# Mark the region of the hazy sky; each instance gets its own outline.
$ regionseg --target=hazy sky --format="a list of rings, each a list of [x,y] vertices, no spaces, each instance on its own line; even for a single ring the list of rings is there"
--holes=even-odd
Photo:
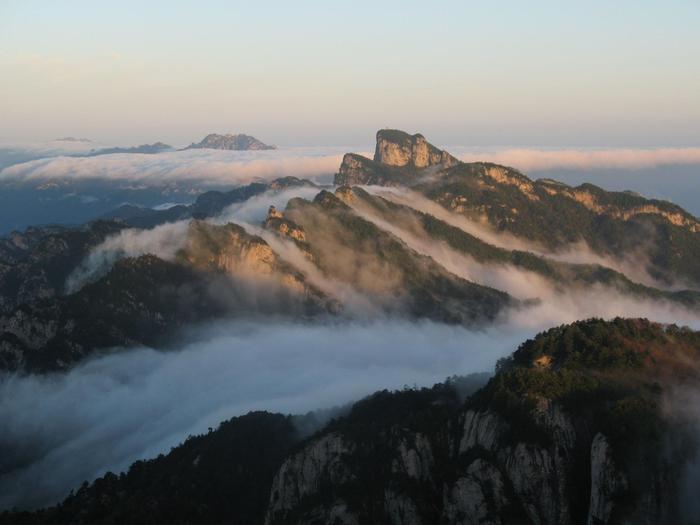
[[[683,146],[700,144],[700,3],[696,1],[527,1],[456,2],[224,1],[68,1],[0,0],[0,140],[36,140],[68,135],[85,136],[102,142],[127,144],[159,140],[183,145],[209,132],[246,132],[278,145],[372,144],[375,129],[387,126],[422,132],[439,144],[582,146]]]

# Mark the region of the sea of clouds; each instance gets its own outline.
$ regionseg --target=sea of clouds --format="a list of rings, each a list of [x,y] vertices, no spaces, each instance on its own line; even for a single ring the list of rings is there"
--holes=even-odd
[[[228,418],[254,410],[301,413],[320,408],[330,408],[357,399],[379,389],[399,389],[406,385],[429,386],[455,373],[491,371],[496,359],[510,352],[529,332],[525,330],[502,328],[479,332],[432,323],[384,320],[378,323],[325,325],[251,323],[214,325],[199,329],[206,331],[206,340],[167,353],[141,348],[90,360],[67,373],[25,377],[11,376],[0,381],[0,449],[4,451],[0,464],[0,507],[44,505],[56,502],[84,480],[91,480],[109,470],[120,472],[136,459],[153,457],[182,442],[188,435],[200,433]]]
[[[135,460],[165,452],[191,434],[203,432],[230,417],[258,409],[296,413],[348,403],[378,389],[430,385],[451,375],[492,370],[497,359],[513,351],[520,342],[546,327],[587,317],[641,316],[700,328],[698,316],[672,304],[630,299],[600,287],[574,293],[558,293],[537,276],[508,267],[494,269],[481,266],[444,247],[395,228],[392,232],[414,249],[431,257],[460,276],[509,291],[520,298],[538,297],[547,299],[529,308],[510,311],[496,326],[480,331],[434,323],[382,318],[353,290],[318,273],[292,244],[267,235],[277,254],[298,266],[312,283],[352,304],[352,311],[368,313],[339,323],[307,324],[267,320],[220,323],[191,328],[191,341],[167,352],[136,348],[90,359],[66,373],[41,376],[6,375],[0,379],[0,451],[0,508],[46,505],[62,499],[69,490],[110,470],[121,471]],[[147,155],[110,155],[88,158],[59,157],[32,161],[5,168],[0,176],[29,180],[68,177],[101,177],[142,183],[192,179],[233,185],[290,175],[328,182],[340,163],[344,149],[315,148],[259,152],[190,151]],[[144,231],[130,229],[110,238],[92,252],[68,280],[74,290],[103,272],[120,256],[154,253],[172,259],[184,240],[187,223],[175,223]],[[228,209],[213,222],[237,221],[253,233],[266,234],[259,226],[270,203],[280,208],[292,197],[312,198],[317,189],[296,188],[281,192],[269,192]],[[447,221],[496,245],[537,251],[537,247],[513,244],[516,240],[455,216],[443,217]],[[392,197],[429,213],[432,205],[407,193],[393,192]],[[586,247],[573,247],[564,260],[587,260]],[[555,169],[552,158],[530,162],[530,169]],[[588,167],[601,170],[606,155],[592,155]],[[670,162],[667,153],[642,157],[647,162]],[[627,167],[639,167],[641,161],[628,156]],[[504,156],[490,160],[513,164]],[[382,227],[378,218],[365,216]],[[690,151],[685,158],[696,162]]]
[[[294,176],[325,182],[329,181],[337,170],[347,149],[343,147],[285,148],[266,151],[227,151],[203,149],[164,152],[156,154],[141,154],[121,153],[88,157],[57,156],[28,161],[4,168],[0,173],[0,180],[33,181],[43,181],[55,179],[67,179],[72,180],[89,179],[129,181],[153,185],[178,182],[195,182],[214,185],[229,184],[233,186],[261,180],[270,180],[285,176]]]

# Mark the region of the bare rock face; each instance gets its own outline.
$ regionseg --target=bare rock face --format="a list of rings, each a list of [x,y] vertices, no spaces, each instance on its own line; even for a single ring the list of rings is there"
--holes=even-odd
[[[222,270],[231,273],[242,271],[266,275],[270,275],[275,272],[278,260],[276,255],[263,239],[250,235],[240,226],[233,224],[228,224],[224,226],[213,226],[200,221],[192,221],[189,226],[186,247],[182,254],[193,267]]]
[[[287,522],[288,514],[306,499],[313,496],[319,492],[325,483],[338,485],[350,480],[352,476],[344,461],[344,457],[352,452],[352,447],[340,434],[331,433],[313,442],[296,454],[289,457],[282,465],[273,480],[266,522],[268,524],[272,523]],[[356,519],[349,515],[344,502],[336,500],[326,509],[313,509],[309,514],[319,517],[324,516],[324,522],[333,523],[335,518],[341,523],[357,523]],[[307,522],[300,519],[299,523]]]
[[[263,238],[247,233],[241,226],[231,223],[220,226],[210,224],[200,221],[192,221],[188,229],[186,245],[179,255],[182,260],[192,267],[210,271],[220,271],[236,276],[266,277],[295,293],[308,298],[324,299],[323,295],[315,288],[307,284],[303,275],[295,268],[280,258]],[[279,217],[272,216],[271,220],[280,221]],[[273,215],[279,213],[274,209]],[[289,230],[290,236],[294,234]]]
[[[263,225],[267,229],[275,231],[281,235],[303,243],[306,241],[306,235],[302,227],[290,220],[285,218],[282,212],[278,211],[275,206],[270,206],[267,217]]]
[[[331,511],[342,507],[346,512],[340,523],[362,522],[372,516],[376,522],[406,525],[428,523],[475,524],[534,523],[556,525],[577,523],[571,504],[573,493],[581,496],[588,513],[582,517],[589,525],[610,523],[616,509],[615,505],[627,488],[626,480],[614,463],[607,439],[598,433],[591,442],[586,433],[578,434],[571,416],[550,399],[539,399],[532,415],[537,425],[547,438],[543,440],[521,438],[501,415],[491,411],[463,410],[456,421],[457,440],[437,438],[442,432],[429,436],[421,432],[395,426],[382,434],[381,444],[369,444],[337,432],[311,440],[303,449],[284,463],[275,477],[272,488],[267,523],[306,523],[312,516],[322,523],[332,523]],[[580,452],[582,447],[590,447],[591,494],[580,494],[581,488]],[[358,469],[357,458],[369,453],[367,447],[379,446],[382,451],[364,466]],[[344,494],[362,492],[362,503],[337,500]],[[377,492],[371,495],[362,488],[370,484]],[[382,478],[373,481],[371,472]],[[445,468],[452,474],[444,477]]]
[[[335,184],[340,185],[353,185],[357,184],[380,185],[393,185],[398,184],[394,177],[395,173],[386,167],[358,154],[350,153],[344,155],[338,174],[335,177]]]
[[[446,522],[474,525],[494,524],[493,525],[504,523],[497,509],[502,509],[510,504],[506,494],[506,481],[500,471],[491,464],[478,458],[470,464],[463,476],[458,479],[444,494],[444,508],[443,515]]]
[[[429,441],[423,434],[417,433],[409,440],[404,437],[399,443],[397,456],[392,463],[392,471],[395,473],[400,473],[416,480],[425,481],[430,480],[431,474],[431,470],[434,466],[434,459],[432,449]]]
[[[505,423],[501,418],[494,414],[487,412],[475,412],[470,410],[465,413],[463,421],[463,434],[459,446],[459,452],[462,453],[467,451],[474,447],[480,447],[486,450],[495,450],[497,446],[500,434],[504,428]]]
[[[383,129],[377,132],[374,161],[385,165],[398,167],[409,166],[417,168],[425,168],[437,165],[448,167],[458,163],[458,160],[445,151],[439,149],[427,142],[423,135],[419,134],[410,135],[400,130]]]
[[[356,154],[350,153],[344,156],[339,172],[335,178],[335,185],[373,185],[396,186],[411,183],[427,173],[429,169],[436,170],[445,169],[460,163],[457,159],[445,151],[439,149],[431,144],[420,134],[410,135],[402,131],[385,129],[377,132],[374,160]]]
[[[591,447],[591,497],[587,525],[595,525],[601,523],[608,523],[613,510],[613,498],[626,487],[626,481],[624,477],[616,468],[611,455],[610,447],[606,439],[602,434],[598,433],[594,438]]]

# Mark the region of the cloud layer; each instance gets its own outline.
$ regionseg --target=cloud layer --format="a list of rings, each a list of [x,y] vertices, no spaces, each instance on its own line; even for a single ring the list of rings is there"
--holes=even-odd
[[[0,445],[4,453],[0,461],[0,507],[50,504],[65,496],[68,490],[109,470],[121,471],[136,459],[152,457],[183,441],[189,434],[200,433],[229,417],[258,409],[296,413],[342,404],[383,388],[398,389],[407,384],[430,385],[455,373],[491,371],[496,359],[511,351],[529,331],[505,329],[474,333],[461,328],[435,324],[393,321],[376,324],[353,324],[324,326],[252,324],[205,327],[208,341],[189,345],[179,351],[164,353],[141,348],[92,360],[63,375],[8,377],[0,380],[0,418],[3,422]]]
[[[0,172],[0,179],[19,180],[76,179],[97,179],[135,181],[142,183],[161,184],[176,182],[197,181],[205,183],[235,185],[260,180],[269,180],[285,176],[293,176],[328,182],[341,164],[344,148],[292,148],[269,151],[240,151],[194,150],[167,152],[156,154],[116,154],[82,158],[74,157],[58,157],[35,160],[7,167]]]
[[[523,148],[501,149],[485,149],[477,151],[466,151],[459,147],[454,149],[460,159],[467,162],[486,161],[514,167],[522,171],[541,171],[559,168],[576,169],[616,168],[629,169],[656,167],[664,165],[677,165],[700,164],[700,148],[661,148],[639,149],[626,148],[618,149],[543,149]]]

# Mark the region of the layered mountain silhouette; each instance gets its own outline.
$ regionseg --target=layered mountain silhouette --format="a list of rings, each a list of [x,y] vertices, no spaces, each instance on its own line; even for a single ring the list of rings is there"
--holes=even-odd
[[[525,311],[559,294],[599,292],[601,302],[610,295],[648,301],[696,312],[700,306],[699,286],[700,224],[695,217],[673,204],[623,192],[608,192],[590,185],[572,187],[550,180],[533,181],[514,169],[487,163],[464,163],[426,141],[425,137],[396,130],[379,130],[374,159],[347,153],[336,175],[334,188],[322,188],[307,180],[292,177],[201,194],[194,203],[155,211],[125,205],[98,221],[79,227],[34,228],[14,233],[0,242],[0,368],[33,372],[66,368],[99,350],[143,344],[165,347],[189,323],[274,314],[294,319],[404,317],[479,327],[498,322],[514,311]],[[75,273],[122,234],[137,235],[157,226],[188,223],[169,257],[143,250],[135,255],[111,247],[98,267],[75,287]],[[272,208],[262,225],[223,223],[218,217],[229,207],[299,189],[318,190],[314,199],[292,198],[282,209]],[[585,257],[570,253],[583,250]]]

